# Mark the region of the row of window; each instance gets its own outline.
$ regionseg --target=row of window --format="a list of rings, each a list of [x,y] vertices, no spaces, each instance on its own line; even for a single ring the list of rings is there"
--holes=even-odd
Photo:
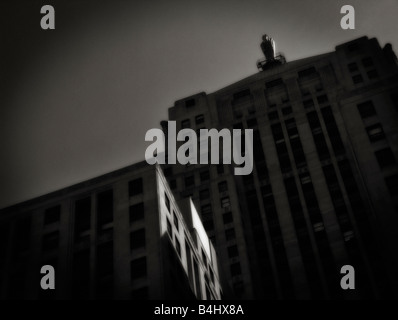
[[[187,128],[191,128],[191,123],[190,119],[185,119],[181,121],[181,127],[182,129]],[[205,122],[204,116],[205,115],[201,114],[195,117],[195,124],[198,125],[199,125]]]

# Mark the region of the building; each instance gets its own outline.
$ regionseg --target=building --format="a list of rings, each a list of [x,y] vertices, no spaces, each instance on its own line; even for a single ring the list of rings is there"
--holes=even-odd
[[[177,199],[191,197],[198,208],[204,225],[218,252],[221,270],[237,298],[256,299],[390,298],[398,296],[398,235],[396,231],[398,226],[398,74],[397,59],[389,43],[382,49],[377,40],[364,37],[336,46],[336,51],[286,63],[282,55],[276,56],[272,48],[263,43],[261,47],[267,49],[266,59],[258,61],[259,72],[211,94],[201,93],[178,100],[169,110],[169,120],[177,122],[177,130],[191,128],[197,131],[204,128],[253,129],[254,171],[248,176],[234,176],[232,165],[215,164],[164,165],[164,172]],[[340,286],[342,265],[351,265],[355,268],[356,290],[342,290]]]
[[[0,298],[5,299],[19,298],[26,299],[40,299],[44,298],[69,299],[220,299],[222,294],[219,277],[216,253],[204,230],[195,208],[190,199],[186,199],[180,203],[182,211],[173,196],[159,167],[142,162],[5,209],[0,211],[0,289]],[[42,290],[40,286],[40,270],[43,265],[52,265],[55,270],[55,290]]]

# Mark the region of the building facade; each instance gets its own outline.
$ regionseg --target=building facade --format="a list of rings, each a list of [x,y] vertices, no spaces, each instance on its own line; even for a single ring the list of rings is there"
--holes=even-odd
[[[159,167],[142,162],[99,177],[11,207],[1,210],[0,215],[1,256],[0,263],[0,298],[5,299],[113,299],[220,299],[222,292],[220,285],[216,253],[204,230],[197,212],[189,198],[181,202],[184,212],[180,210]],[[55,270],[55,290],[42,290],[40,284],[42,265],[52,265]]]
[[[316,299],[329,298],[344,299],[397,297],[398,293],[398,235],[396,231],[398,226],[398,75],[397,59],[390,45],[381,48],[376,39],[364,37],[336,46],[336,51],[286,63],[284,59],[258,62],[260,72],[211,94],[201,93],[178,100],[169,110],[169,120],[177,122],[177,129],[192,128],[198,133],[203,129],[253,129],[254,168],[252,174],[244,176],[234,176],[233,165],[212,164],[164,165],[164,172],[177,199],[191,197],[198,208],[204,225],[218,252],[221,272],[237,298],[250,299]],[[340,286],[342,265],[351,265],[355,268],[356,290],[342,290]],[[163,128],[167,130],[166,122],[162,122]]]

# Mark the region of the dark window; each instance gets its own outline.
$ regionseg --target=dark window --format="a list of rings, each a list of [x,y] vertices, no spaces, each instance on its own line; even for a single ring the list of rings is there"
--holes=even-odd
[[[229,228],[231,229],[226,229],[225,232],[225,236],[227,241],[229,241],[235,239],[235,232],[234,228]],[[231,216],[231,222],[232,220],[232,214]],[[225,219],[224,222],[225,224]]]
[[[185,187],[190,187],[194,185],[194,176],[193,175],[185,177]]]
[[[360,114],[363,119],[369,117],[376,115],[376,111],[372,101],[367,101],[357,105],[358,110]]]
[[[374,142],[385,138],[385,135],[382,127],[381,124],[376,124],[366,128],[369,139],[372,142]]]
[[[305,69],[298,72],[298,74],[299,78],[311,76],[316,74],[317,73],[315,68],[314,67],[310,67],[310,68]]]
[[[176,250],[180,258],[181,258],[181,247],[179,242],[177,238],[175,238],[175,242]]]
[[[167,231],[171,238],[172,236],[172,226],[168,218],[166,219],[167,221]]]
[[[129,195],[130,197],[133,196],[144,193],[143,192],[143,180],[142,178],[138,178],[138,179],[133,180],[129,182]]]
[[[354,84],[362,83],[363,82],[363,78],[362,75],[357,74],[359,75],[354,75],[352,78]]]
[[[175,212],[173,210],[173,218],[174,224],[178,232],[179,228],[179,221],[177,216]]]
[[[59,244],[59,231],[54,231],[43,236],[43,240],[42,247],[44,251],[53,250],[58,248]]]
[[[223,181],[218,184],[218,189],[220,193],[223,192],[227,191],[228,190],[228,186],[226,181]]]
[[[201,251],[202,255],[202,259],[207,269],[207,257],[203,249]]]
[[[234,101],[236,99],[240,99],[245,97],[250,96],[250,89],[247,89],[243,90],[234,94],[233,97]]]
[[[144,208],[144,204],[143,202],[136,204],[135,204],[129,207],[129,217],[130,223],[131,223],[144,219],[144,212],[145,214]]]
[[[148,287],[144,287],[132,290],[131,295],[131,299],[134,300],[148,300]]]
[[[268,115],[269,120],[275,120],[279,118],[278,116],[278,112],[276,111],[271,111],[273,112],[269,112]]]
[[[168,210],[170,213],[170,200],[167,194],[165,192],[165,203]]]
[[[109,223],[113,221],[113,190],[109,190],[102,192],[97,195],[97,210],[98,226]]]
[[[226,212],[228,213],[224,213],[223,216],[223,220],[224,224],[227,224],[233,222],[233,217],[231,212]]]
[[[228,256],[229,258],[233,258],[238,256],[238,249],[236,245],[235,245],[228,247]]]
[[[61,207],[62,206],[59,205],[49,208],[45,211],[44,222],[45,225],[57,222],[60,220]]]
[[[201,212],[202,216],[204,216],[212,213],[212,209],[210,204],[205,205],[201,206]]]
[[[385,148],[375,152],[375,155],[379,164],[380,168],[382,168],[395,164],[396,162],[394,155],[391,149],[389,148]]]
[[[247,120],[247,124],[248,128],[252,128],[256,126],[257,126],[257,121],[254,117],[254,119],[251,119]]]
[[[210,196],[210,194],[209,189],[205,189],[203,190],[202,190],[199,192],[199,196],[200,200],[204,200],[209,198]]]
[[[144,248],[146,243],[145,236],[146,236],[145,229],[139,229],[141,230],[134,231],[130,233],[130,249],[133,250],[141,248]]]
[[[309,100],[305,100],[304,99],[303,104],[305,108],[310,108],[314,106],[314,101],[311,99],[307,99]]]
[[[204,115],[202,114],[195,117],[195,123],[198,124],[204,123]]]
[[[221,207],[224,208],[230,207],[230,201],[229,197],[224,197],[222,198],[221,199]]]
[[[170,183],[170,188],[173,190],[177,188],[177,184],[176,179],[171,179],[169,185]]]
[[[164,169],[163,172],[165,176],[166,177],[167,177],[171,176],[173,172],[172,171],[172,167],[168,167]]]
[[[239,262],[238,262],[231,264],[230,267],[231,276],[236,276],[241,274],[241,267]]]
[[[354,62],[349,64],[348,63],[348,68],[350,72],[354,72],[358,70],[358,67],[356,63]]]
[[[185,105],[187,108],[195,106],[196,102],[195,103],[195,99],[190,99],[185,101]]]
[[[328,98],[327,95],[322,95],[317,97],[318,104],[322,104],[328,102]]]
[[[190,126],[190,120],[188,119],[186,119],[182,121],[181,124],[181,128],[190,128],[191,124]]]
[[[80,199],[76,201],[75,206],[75,233],[77,237],[79,233],[80,233],[86,230],[90,229],[91,221],[91,197],[85,197],[87,198]]]
[[[224,168],[223,164],[218,164],[217,167],[217,173],[219,174],[223,174],[224,172]]]
[[[367,72],[367,75],[369,79],[374,79],[378,77],[378,74],[377,70],[371,70]]]
[[[204,225],[205,230],[209,231],[214,230],[214,224],[213,220],[207,220],[203,222],[203,227]]]
[[[385,178],[386,184],[389,190],[392,195],[397,195],[398,193],[398,174],[396,174]]]
[[[282,111],[283,115],[287,115],[292,113],[293,111],[292,112],[292,107],[290,106],[288,106],[282,109]]]
[[[268,89],[279,86],[283,85],[283,82],[281,78],[276,79],[271,81],[266,82],[265,84],[267,89]]]
[[[373,60],[371,57],[367,57],[362,59],[362,63],[364,67],[369,67],[374,65]]]
[[[97,276],[101,278],[109,275],[113,273],[113,243],[112,241],[105,244],[100,245],[97,249]]]
[[[147,275],[147,266],[146,257],[141,257],[143,258],[136,259],[131,261],[130,265],[131,269],[131,279],[133,280],[144,277]]]
[[[200,172],[200,176],[201,182],[208,181],[210,178],[209,170],[205,170],[205,171]]]

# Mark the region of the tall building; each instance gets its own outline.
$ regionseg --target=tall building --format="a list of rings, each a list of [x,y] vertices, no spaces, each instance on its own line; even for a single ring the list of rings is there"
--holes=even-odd
[[[97,299],[220,299],[222,294],[220,283],[216,253],[205,232],[192,201],[188,198],[177,204],[159,167],[142,162],[20,204],[1,210],[0,215],[0,299],[44,299],[48,298]],[[52,265],[55,270],[55,290],[43,290],[39,284],[42,276],[40,272],[42,265]]]
[[[190,127],[198,132],[203,128],[253,129],[254,168],[252,174],[244,176],[234,175],[233,165],[213,164],[164,165],[164,171],[176,198],[191,197],[199,209],[204,226],[218,253],[221,271],[236,297],[245,299],[280,298],[316,299],[329,298],[378,298],[398,296],[398,165],[398,70],[397,59],[389,43],[382,49],[377,40],[364,37],[340,45],[332,52],[286,63],[282,55],[276,56],[272,39],[263,36],[262,48],[266,58],[257,63],[259,72],[211,94],[201,93],[178,100],[169,110],[169,120],[177,122],[177,130]],[[352,265],[355,270],[355,290],[342,290],[340,285],[342,265]],[[162,122],[165,131],[167,123]]]

